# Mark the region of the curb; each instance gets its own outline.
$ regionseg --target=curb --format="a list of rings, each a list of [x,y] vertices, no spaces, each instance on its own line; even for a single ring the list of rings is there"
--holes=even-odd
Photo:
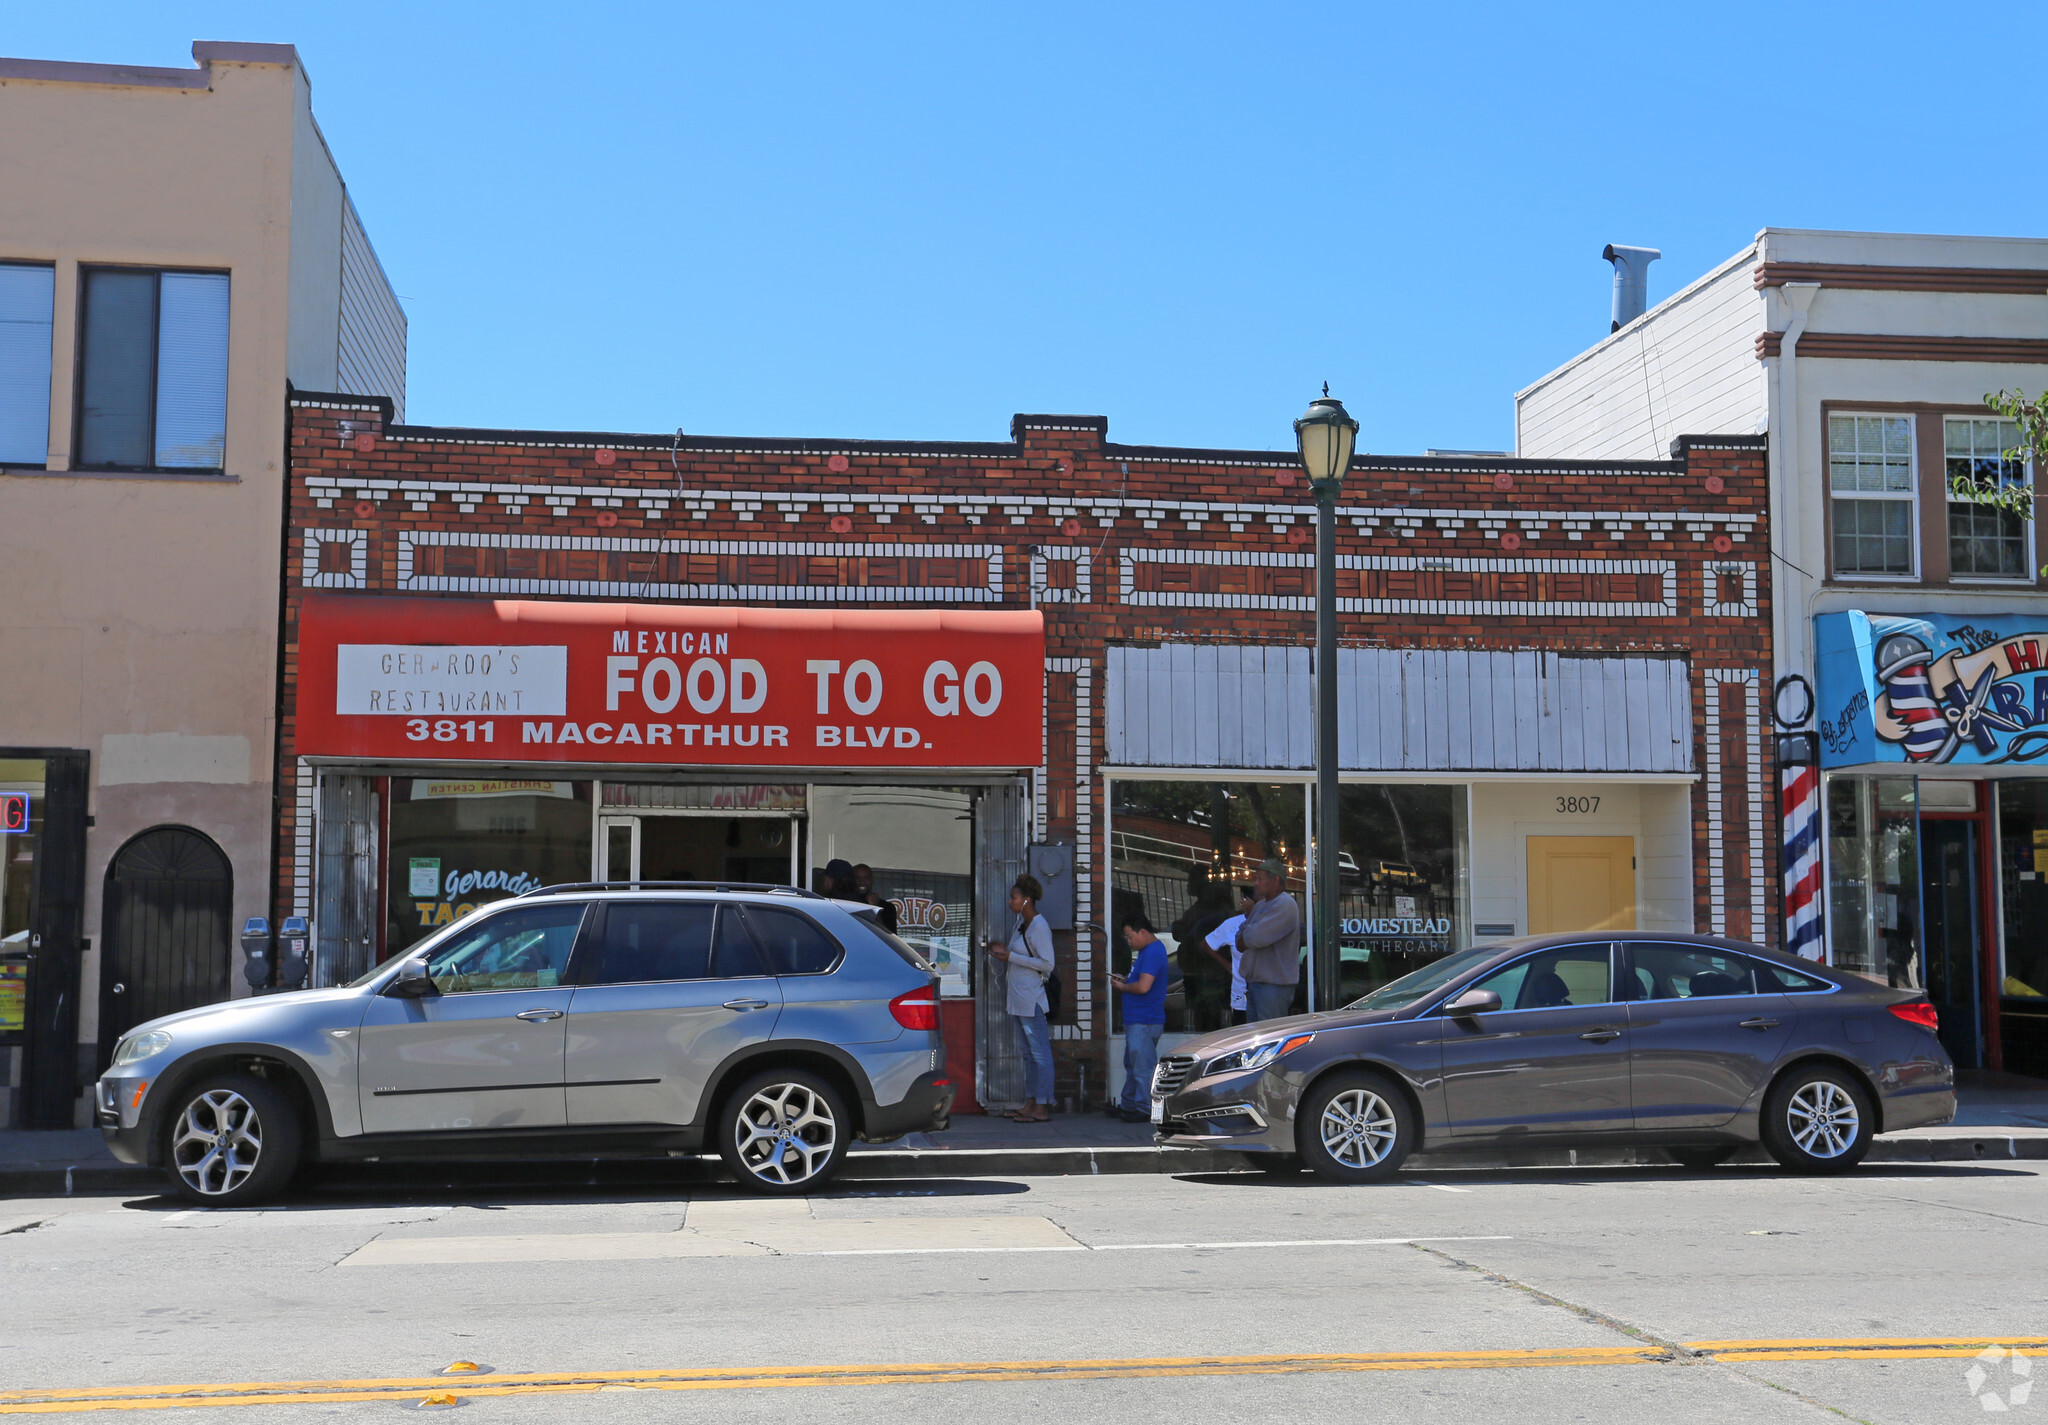
[[[1184,1147],[1126,1146],[993,1149],[862,1150],[849,1153],[839,1174],[842,1181],[906,1179],[1209,1173],[1244,1169],[1245,1155],[1229,1150]],[[470,1188],[496,1184],[560,1185],[579,1180],[593,1186],[715,1181],[721,1176],[714,1160],[619,1160],[598,1163],[543,1159],[513,1164],[430,1164],[431,1179],[405,1169],[396,1174],[347,1165],[346,1177],[411,1188],[443,1185],[442,1173],[456,1172]],[[164,1182],[156,1170],[116,1163],[0,1168],[0,1198],[55,1197],[90,1194],[159,1192]],[[2048,1137],[1990,1133],[1876,1140],[1865,1163],[1995,1162],[2048,1159]],[[1418,1171],[1638,1166],[1670,1167],[1670,1161],[1657,1149],[1416,1154],[1406,1167]],[[1770,1165],[1761,1149],[1747,1148],[1729,1160],[1733,1165]]]

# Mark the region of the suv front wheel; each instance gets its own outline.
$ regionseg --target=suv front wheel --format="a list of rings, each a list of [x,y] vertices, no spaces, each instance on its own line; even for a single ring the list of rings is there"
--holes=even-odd
[[[272,1084],[246,1073],[209,1074],[181,1090],[166,1130],[164,1161],[175,1191],[190,1202],[212,1207],[238,1207],[272,1198],[290,1182],[301,1162],[304,1134],[297,1112],[287,1095]]]
[[[799,1068],[766,1070],[747,1079],[728,1098],[720,1118],[718,1145],[721,1157],[743,1186],[760,1193],[788,1195],[819,1188],[836,1173],[849,1145],[853,1126],[841,1093],[821,1075]]]

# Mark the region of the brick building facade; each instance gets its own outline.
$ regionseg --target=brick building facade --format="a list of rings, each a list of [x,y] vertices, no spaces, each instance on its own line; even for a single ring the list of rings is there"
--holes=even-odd
[[[1057,937],[1067,999],[1056,1026],[1062,1095],[1098,1096],[1117,1029],[1105,979],[1106,927],[1142,907],[1177,949],[1170,1031],[1211,1028],[1229,981],[1198,943],[1252,861],[1280,854],[1306,891],[1314,507],[1290,453],[1117,446],[1099,417],[1016,416],[1008,443],[879,442],[494,431],[402,426],[373,398],[297,393],[291,400],[290,505],[285,546],[277,913],[312,916],[328,979],[403,947],[455,898],[406,900],[452,866],[411,827],[446,826],[447,846],[479,846],[493,824],[537,847],[556,824],[579,877],[663,874],[652,848],[708,831],[651,818],[747,809],[791,821],[724,822],[723,867],[822,866],[839,825],[855,850],[895,838],[904,849],[866,854],[888,886],[952,961],[951,993],[985,989],[972,947],[997,921],[1000,886],[1027,864],[1072,868],[1072,903]],[[1378,982],[1437,952],[1534,929],[1634,925],[1774,940],[1776,861],[1766,731],[1771,619],[1764,453],[1757,437],[1683,438],[1665,462],[1359,457],[1339,512],[1340,675],[1343,679],[1345,989]],[[824,749],[803,769],[708,767],[682,747],[658,767],[595,750],[492,743],[461,761],[344,757],[300,741],[301,611],[351,600],[521,600],[798,609],[1037,610],[1044,620],[1043,731],[1001,774],[851,770]],[[984,994],[976,1013],[977,1090],[992,1104],[1018,1097],[1004,1023]],[[973,827],[972,842],[920,851],[945,821]]]

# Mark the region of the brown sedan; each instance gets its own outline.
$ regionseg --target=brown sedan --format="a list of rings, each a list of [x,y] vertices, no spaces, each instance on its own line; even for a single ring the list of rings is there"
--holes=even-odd
[[[1334,1181],[1369,1182],[1389,1178],[1412,1150],[1657,1146],[1687,1165],[1708,1166],[1759,1140],[1786,1169],[1815,1173],[1846,1171],[1862,1160],[1875,1133],[1950,1122],[1955,1112],[1953,1065],[1936,1037],[1935,1010],[1925,997],[1747,943],[1692,935],[1631,933],[1541,936],[1458,952],[1375,991],[1342,1010],[1261,1022],[1195,1038],[1159,1062],[1151,1106],[1162,1143],[1238,1150],[1275,1172],[1306,1167]]]

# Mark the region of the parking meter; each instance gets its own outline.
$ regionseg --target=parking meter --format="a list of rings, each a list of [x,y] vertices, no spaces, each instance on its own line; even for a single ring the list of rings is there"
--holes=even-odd
[[[294,989],[303,987],[308,976],[310,935],[308,921],[303,917],[293,916],[285,919],[280,926],[277,960],[277,983],[281,988]]]
[[[261,988],[269,983],[271,968],[271,935],[266,917],[257,916],[246,919],[241,935],[241,947],[245,956],[243,971],[245,980],[251,988]]]

